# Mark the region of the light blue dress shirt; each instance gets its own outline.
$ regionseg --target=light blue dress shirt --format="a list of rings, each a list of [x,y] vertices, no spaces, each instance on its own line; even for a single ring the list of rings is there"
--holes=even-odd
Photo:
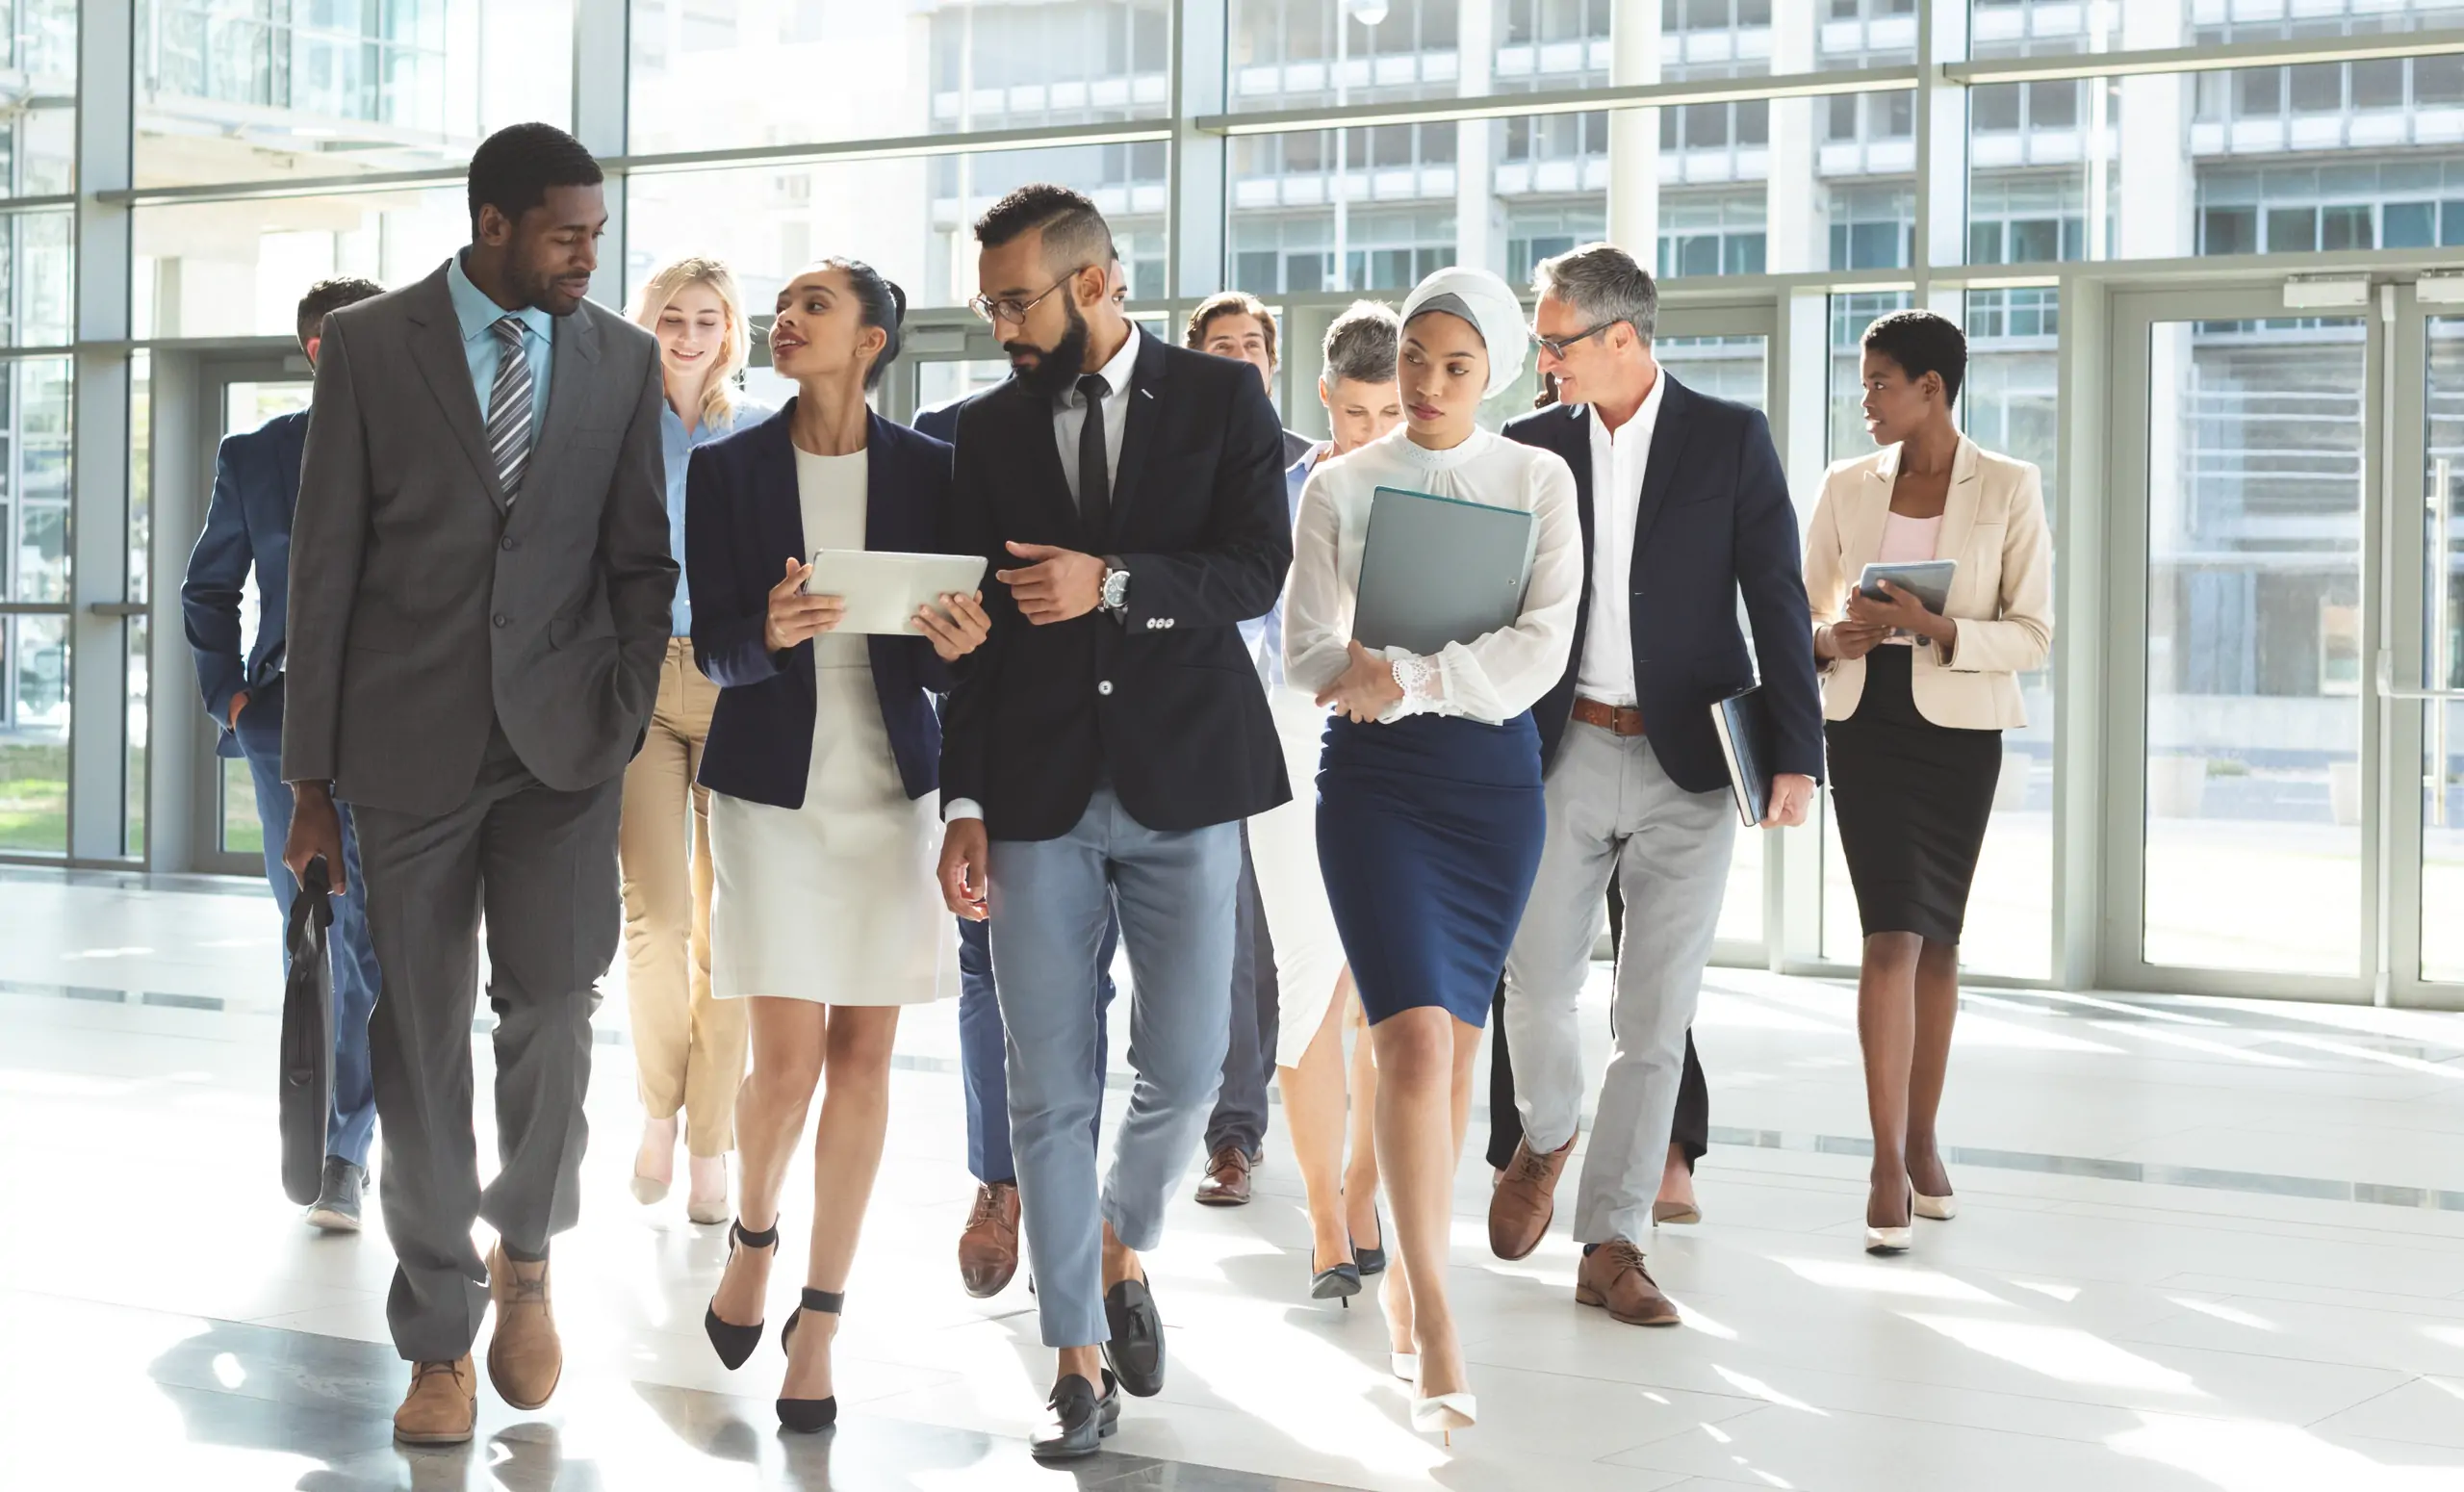
[[[471,281],[463,268],[461,252],[457,252],[449,263],[447,278],[483,425],[497,375],[500,347],[491,327],[509,313],[521,320],[532,378],[532,439],[534,450],[548,402],[552,350],[553,318],[534,306],[508,313]]]
[[[688,433],[681,418],[663,399],[660,408],[671,554],[680,570],[672,607],[672,636],[689,637],[691,629],[689,590],[683,571],[685,549],[685,510],[689,458],[692,449],[718,440],[746,424],[767,417],[773,412],[768,406],[738,395],[732,414],[722,421],[705,419]]]
[[[1264,685],[1270,692],[1284,682],[1283,637],[1280,593],[1275,604],[1264,617],[1238,624],[1240,631]],[[1296,528],[1302,491],[1307,477],[1315,463],[1332,450],[1330,443],[1319,443],[1287,470],[1288,516]]]

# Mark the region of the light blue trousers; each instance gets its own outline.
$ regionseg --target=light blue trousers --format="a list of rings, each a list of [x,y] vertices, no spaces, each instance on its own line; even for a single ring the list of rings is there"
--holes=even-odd
[[[1108,1339],[1100,1277],[1101,1223],[1108,1221],[1123,1245],[1142,1252],[1158,1246],[1169,1194],[1191,1166],[1218,1090],[1228,1042],[1235,900],[1242,858],[1237,821],[1193,831],[1156,832],[1136,822],[1107,786],[1098,788],[1074,829],[1052,840],[993,840],[988,868],[991,952],[1006,1040],[1009,1111],[1024,1233],[1038,1289],[1042,1340],[1050,1347],[1090,1347]],[[1136,1076],[1126,1116],[1116,1130],[1112,1169],[1098,1192],[1094,1124],[1103,1099],[1098,952],[1116,908],[1132,975],[1128,1057]]]

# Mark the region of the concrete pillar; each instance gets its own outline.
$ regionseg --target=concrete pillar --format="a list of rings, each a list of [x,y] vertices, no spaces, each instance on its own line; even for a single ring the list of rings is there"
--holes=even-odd
[[[1774,99],[1769,106],[1769,175],[1766,187],[1766,270],[1776,273],[1805,272],[1828,269],[1828,200],[1817,171],[1820,120],[1828,101],[1820,98]],[[1819,0],[1773,0],[1773,74],[1814,71],[1820,13]]]
[[[1624,247],[1646,267],[1656,266],[1660,151],[1657,108],[1619,110],[1608,115],[1609,174],[1607,212],[1608,240]],[[1614,13],[1611,85],[1617,87],[1648,86],[1660,81],[1661,7],[1656,0],[1619,0]]]
[[[1489,119],[1456,122],[1455,218],[1455,261],[1458,265],[1488,269],[1502,273],[1506,270],[1504,211],[1494,190],[1498,125]],[[1458,23],[1458,95],[1467,98],[1484,96],[1492,90],[1496,45],[1494,6],[1485,0],[1462,4]]]

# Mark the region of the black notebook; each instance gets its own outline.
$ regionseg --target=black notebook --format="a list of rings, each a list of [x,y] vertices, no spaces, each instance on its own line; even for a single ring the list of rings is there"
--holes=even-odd
[[[1758,685],[1721,700],[1709,707],[1731,783],[1733,798],[1744,827],[1758,827],[1768,816],[1773,778],[1768,766],[1771,750],[1771,729],[1767,707]]]

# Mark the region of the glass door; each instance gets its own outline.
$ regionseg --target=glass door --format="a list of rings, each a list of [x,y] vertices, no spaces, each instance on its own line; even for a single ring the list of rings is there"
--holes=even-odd
[[[2112,987],[2453,1005],[2464,970],[2464,667],[2457,655],[2464,602],[2464,317],[2417,303],[2411,287],[2374,286],[2360,305],[2292,312],[2281,283],[2237,290],[2116,296],[2109,423],[2113,455],[2105,647],[2109,663],[2105,927],[2100,982]]]
[[[199,427],[207,438],[200,470],[211,483],[216,450],[223,437],[254,430],[271,419],[308,407],[312,388],[304,358],[295,357],[276,362],[256,361],[206,367],[199,383],[204,405]],[[254,785],[247,761],[213,755],[216,733],[200,712],[196,717],[209,735],[197,758],[210,777],[193,800],[204,807],[208,819],[196,840],[198,869],[219,874],[263,875],[265,841],[257,811]],[[241,606],[243,656],[254,646],[259,613],[259,578],[252,572],[245,582]],[[192,681],[188,681],[184,697],[193,700]]]

